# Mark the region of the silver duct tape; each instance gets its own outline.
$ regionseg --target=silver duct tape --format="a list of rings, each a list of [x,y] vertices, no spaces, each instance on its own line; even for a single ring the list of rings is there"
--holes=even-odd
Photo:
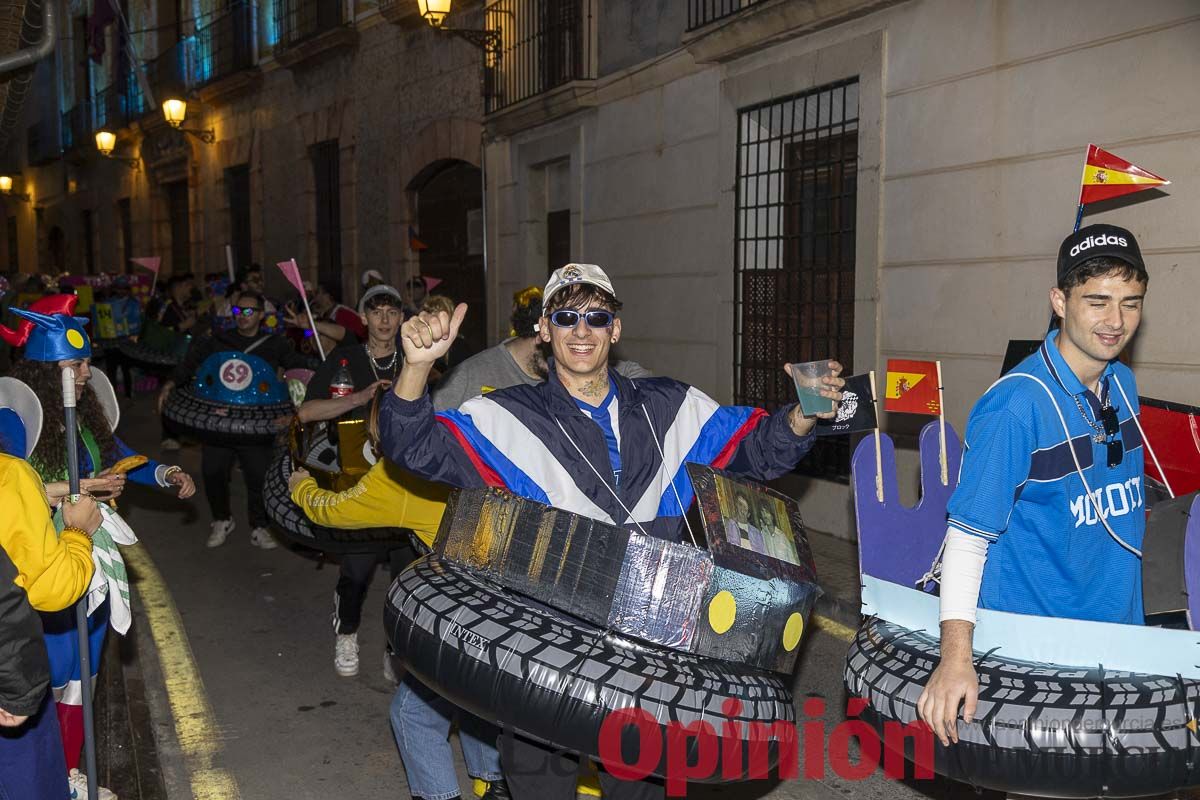
[[[607,623],[612,629],[647,641],[682,650],[691,650],[698,623],[700,604],[712,576],[713,564],[708,553],[687,545],[676,544],[644,536],[630,536]]]
[[[462,490],[451,496],[434,549],[444,559],[468,568],[477,576],[608,631],[667,648],[782,673],[792,672],[806,620],[819,593],[808,561],[786,563],[725,542],[716,567],[713,550],[654,538],[515,496],[498,489]],[[806,545],[798,523],[799,542]]]

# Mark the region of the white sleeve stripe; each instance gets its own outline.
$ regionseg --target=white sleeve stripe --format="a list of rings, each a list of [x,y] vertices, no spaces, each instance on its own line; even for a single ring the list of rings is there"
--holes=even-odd
[[[664,462],[632,510],[636,521],[653,520],[657,515],[662,496],[669,490],[670,485],[706,424],[720,408],[719,404],[694,387],[689,387],[672,423],[664,435],[663,448]]]
[[[603,522],[614,523],[613,519],[581,491],[569,473],[542,441],[506,408],[485,396],[470,399],[460,407],[459,412],[469,416],[473,425],[493,446],[544,491],[553,506]]]

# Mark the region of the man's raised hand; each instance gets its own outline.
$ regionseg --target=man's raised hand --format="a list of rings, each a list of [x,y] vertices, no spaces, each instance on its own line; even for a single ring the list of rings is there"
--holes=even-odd
[[[431,364],[447,353],[456,338],[467,312],[467,305],[461,302],[455,308],[452,316],[444,312],[423,312],[411,318],[401,326],[402,342],[406,364]]]

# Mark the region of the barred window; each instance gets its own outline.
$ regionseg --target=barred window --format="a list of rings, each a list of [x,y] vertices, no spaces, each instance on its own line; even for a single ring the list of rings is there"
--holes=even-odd
[[[858,129],[858,79],[854,78],[739,110],[735,266],[735,401],[772,409],[795,400],[794,388],[781,368],[782,364],[830,358],[840,361],[850,375],[853,362],[856,192]],[[848,482],[850,443],[846,436],[821,440],[797,470],[803,474]]]

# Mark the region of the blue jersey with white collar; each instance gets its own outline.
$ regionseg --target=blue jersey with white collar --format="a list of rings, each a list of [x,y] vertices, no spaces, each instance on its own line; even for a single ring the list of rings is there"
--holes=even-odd
[[[610,382],[609,392],[597,407],[581,400],[575,399],[576,404],[582,412],[594,420],[603,432],[606,440],[610,464],[616,484],[619,484],[621,472],[619,425],[618,418],[619,403],[617,401],[616,387]]]
[[[977,403],[969,416],[959,483],[948,505],[949,526],[990,542],[978,607],[1036,615],[1135,624],[1144,624],[1140,559],[1111,538],[1099,516],[1129,545],[1140,550],[1145,530],[1143,444],[1133,417],[1139,412],[1133,372],[1118,362],[1109,363],[1100,380],[1100,398],[1081,384],[1057,350],[1057,330],[1050,332],[1040,348],[989,389]],[[1109,468],[1107,444],[1093,442],[1103,401],[1117,409],[1123,453],[1120,463]],[[1092,492],[1090,503],[1071,454],[1073,448]],[[1062,420],[1066,422],[1071,437],[1064,435]]]

